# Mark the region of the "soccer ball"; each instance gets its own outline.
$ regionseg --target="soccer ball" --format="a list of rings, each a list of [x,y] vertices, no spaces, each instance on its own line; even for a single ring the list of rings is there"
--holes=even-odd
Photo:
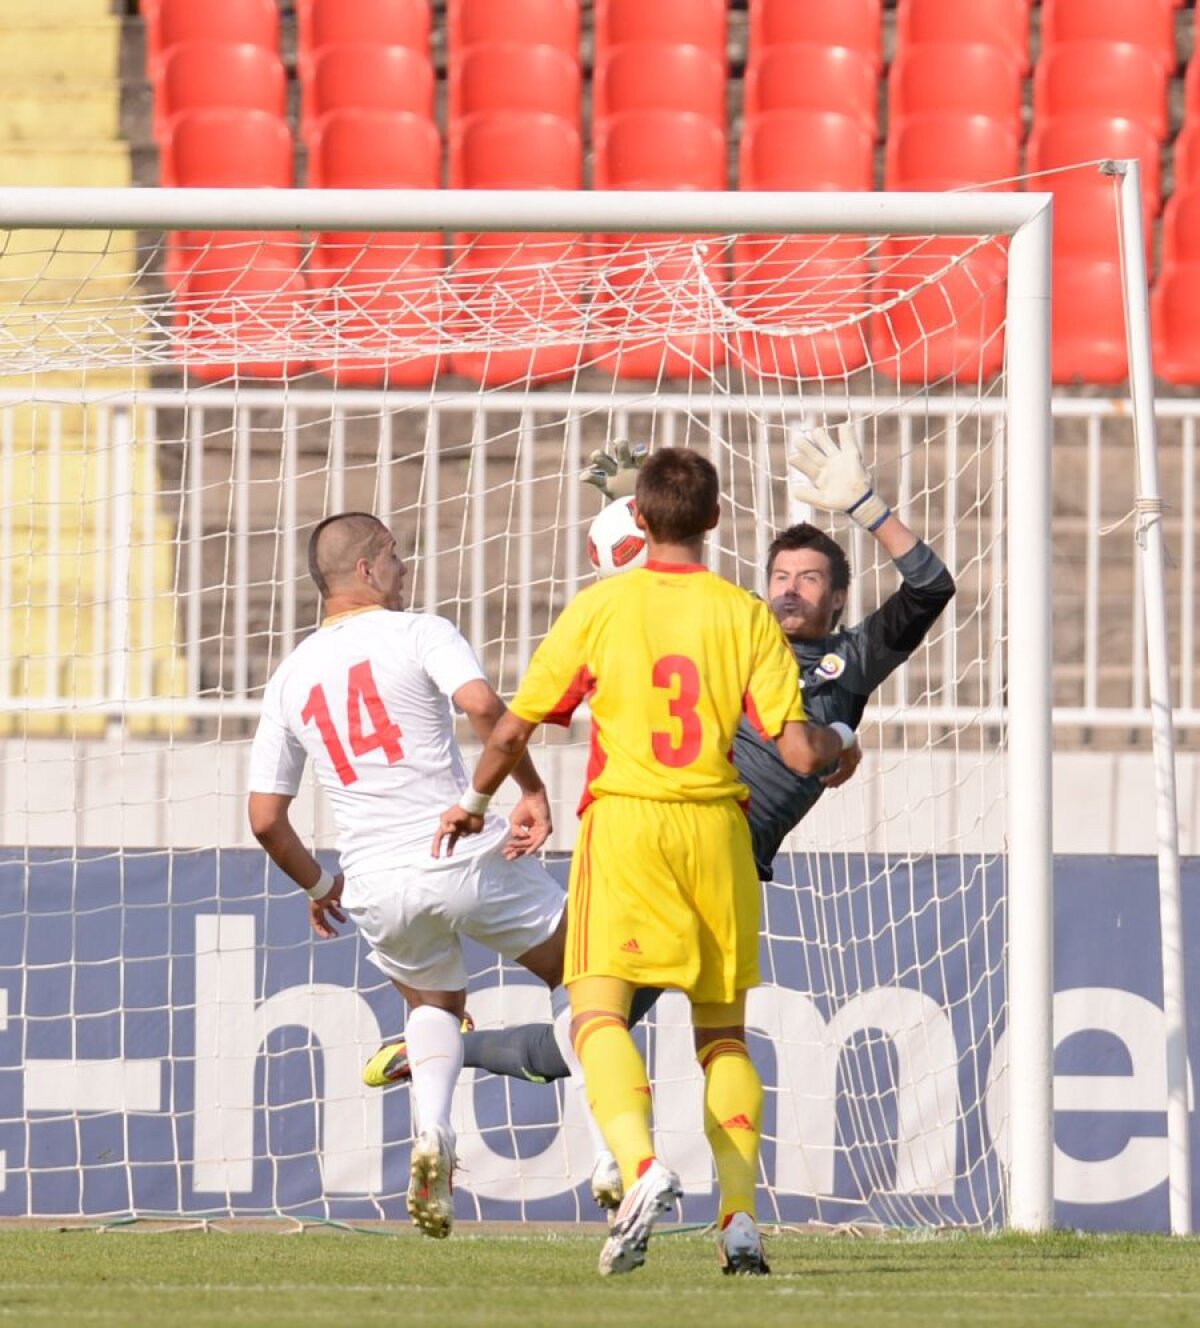
[[[635,501],[632,496],[614,501],[605,506],[593,521],[588,531],[587,548],[589,561],[597,576],[602,578],[643,566],[648,559],[648,549],[644,533],[637,525],[634,517]]]

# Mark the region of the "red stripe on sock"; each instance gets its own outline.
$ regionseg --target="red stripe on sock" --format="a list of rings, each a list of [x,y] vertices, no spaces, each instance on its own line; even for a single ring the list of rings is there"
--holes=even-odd
[[[699,1063],[705,1071],[714,1060],[723,1055],[738,1055],[748,1058],[748,1050],[745,1043],[732,1039],[724,1039],[705,1046],[699,1053]]]
[[[624,1020],[615,1015],[606,1015],[584,1016],[585,1021],[575,1040],[575,1050],[577,1055],[581,1057],[583,1048],[586,1042],[594,1032],[606,1027],[615,1026],[625,1029],[626,1025]]]

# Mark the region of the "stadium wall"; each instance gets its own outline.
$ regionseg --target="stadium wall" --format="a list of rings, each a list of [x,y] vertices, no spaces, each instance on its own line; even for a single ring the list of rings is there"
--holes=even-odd
[[[203,849],[252,846],[245,814],[249,743],[191,744],[124,739],[110,741],[0,740],[0,845]],[[834,798],[825,798],[785,846],[799,851],[840,845],[868,851],[935,853],[954,845],[959,851],[999,850],[1003,836],[1002,765],[995,752],[868,750],[858,777]],[[1054,848],[1057,853],[1155,854],[1154,769],[1150,752],[1077,750],[1054,753]],[[555,833],[550,850],[568,852],[574,844],[576,803],[584,781],[585,751],[551,741],[534,752],[554,800]],[[1181,855],[1200,855],[1200,752],[1186,751],[1176,755]],[[310,781],[292,807],[298,831],[322,848],[334,847],[333,819],[319,790]],[[469,767],[478,749],[463,743]],[[887,816],[886,808],[904,808],[904,817]]]

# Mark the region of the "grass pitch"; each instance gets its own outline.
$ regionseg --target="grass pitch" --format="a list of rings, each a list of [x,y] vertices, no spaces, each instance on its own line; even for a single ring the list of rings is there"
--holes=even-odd
[[[646,1268],[623,1278],[600,1279],[594,1270],[601,1238],[597,1232],[512,1235],[461,1227],[450,1240],[438,1243],[412,1235],[323,1232],[300,1235],[7,1230],[0,1233],[0,1321],[17,1324],[178,1325],[260,1328],[277,1325],[413,1328],[518,1328],[615,1326],[773,1328],[820,1325],[824,1328],[935,1328],[939,1325],[1114,1325],[1200,1325],[1200,1243],[1163,1237],[1096,1237],[1061,1233],[1041,1238],[957,1236],[854,1238],[781,1234],[768,1241],[774,1275],[764,1280],[720,1276],[711,1233],[656,1234]]]

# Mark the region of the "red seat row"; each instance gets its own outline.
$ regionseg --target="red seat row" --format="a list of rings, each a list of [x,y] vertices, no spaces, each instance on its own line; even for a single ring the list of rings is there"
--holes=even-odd
[[[343,384],[427,386],[440,367],[486,382],[497,380],[496,358],[506,359],[511,377],[548,380],[571,372],[584,360],[582,294],[589,264],[569,237],[481,237],[460,251],[445,275],[426,237],[395,236],[365,244],[363,236],[319,235],[304,274],[297,240],[280,236],[197,237],[188,249],[176,305],[184,363],[199,378],[287,376],[305,369],[296,347],[323,346],[313,365]],[[727,347],[711,326],[697,271],[701,265],[717,291],[756,325],[735,335],[728,349],[736,366],[762,376],[844,375],[869,363],[905,379],[994,373],[1001,357],[997,310],[1003,306],[1004,256],[993,244],[955,265],[968,241],[888,240],[871,253],[867,241],[842,237],[748,237],[739,241],[731,258],[700,256],[695,239],[631,239],[604,243],[607,301],[589,317],[593,327],[613,326],[613,342],[587,345],[588,363],[605,363],[622,378],[678,376],[683,358],[691,371],[708,372],[722,361]],[[443,362],[436,347],[451,336],[458,346]]]
[[[690,6],[695,38],[688,47],[656,47],[654,17],[638,16],[639,5],[600,0],[596,22],[626,39],[622,50],[598,54],[597,188],[724,187],[723,61],[712,48],[717,6]],[[475,187],[579,187],[579,133],[569,123],[578,91],[567,51],[574,0],[527,0],[562,42],[473,44],[452,64],[451,184]],[[1091,157],[1137,155],[1142,159],[1150,217],[1162,192],[1156,144],[1168,56],[1156,57],[1148,43],[1104,41],[1093,49],[1094,32],[1121,32],[1117,0],[1100,0],[1090,28],[1065,0],[1057,6],[1053,32],[1090,31],[1093,36],[1048,48],[1034,78],[1039,118],[1028,154],[1028,170],[1053,171]],[[868,66],[849,46],[831,53],[811,42],[793,42],[797,7],[759,2],[751,19],[765,40],[771,34],[785,38],[747,71],[747,106],[753,106],[741,148],[742,188],[868,188],[872,185],[871,97],[852,90],[846,113],[822,110],[818,76],[840,64],[844,71]],[[286,187],[292,182],[291,144],[266,46],[187,41],[159,49],[165,124],[164,183]],[[885,177],[890,188],[953,187],[1016,175],[1019,147],[1011,126],[1012,59],[978,42],[951,48],[964,58],[949,78],[945,46],[902,47],[890,77],[891,121]],[[410,48],[362,44],[316,48],[310,62],[317,103],[331,118],[309,137],[311,183],[333,187],[438,186],[441,146],[430,119],[432,77],[398,76]],[[1085,351],[1073,358],[1057,353],[1073,329],[1094,338],[1118,292],[1111,186],[1094,173],[1050,177],[1059,196],[1056,234],[1056,378],[1101,380],[1124,374],[1123,338],[1109,337],[1109,357]],[[788,264],[810,285],[815,264],[841,263],[844,298],[862,301],[859,250],[819,259],[777,248],[770,260],[743,247],[735,261],[737,297],[766,310],[788,285],[781,275]],[[935,296],[956,312],[946,327],[922,314],[926,360],[950,363],[949,373],[973,374],[986,362],[961,353],[970,343],[995,355],[999,342],[986,323],[966,337],[953,324],[970,325],[956,296]],[[395,245],[323,244],[313,274],[333,272],[335,261],[377,275],[396,259]],[[450,0],[451,30],[503,36],[495,9],[479,0]],[[468,256],[490,250],[487,259],[464,261],[487,288],[493,260],[506,243],[509,268],[525,266],[526,236],[467,243]],[[907,255],[893,246],[875,256],[875,268],[920,287],[930,254]],[[900,0],[899,30],[919,35],[936,9],[936,0]],[[981,302],[979,291],[991,288],[968,263],[960,298],[998,311],[1003,301],[1003,283]],[[1193,291],[1192,258],[1165,258],[1161,289]],[[240,111],[203,106],[212,83],[200,66],[220,50],[222,91]],[[615,366],[632,375],[657,361],[662,366],[663,336],[648,337],[634,361],[626,357]],[[249,267],[262,273],[295,271],[265,239]],[[903,303],[873,316],[871,341],[876,359],[887,353],[880,328],[906,316]],[[1180,180],[1190,180],[1197,136],[1191,126],[1180,139],[1176,164]],[[971,14],[1020,14],[1027,0],[985,0]],[[1106,87],[1129,99],[1119,102],[1128,115],[1095,117]],[[757,338],[743,362],[768,367],[758,358],[759,340],[777,361],[786,338]],[[631,253],[627,288],[638,292],[651,262]],[[187,32],[171,25],[172,0],[157,0],[160,35]],[[692,346],[670,359],[667,372],[687,372],[697,362]],[[1182,304],[1156,292],[1156,329]],[[323,5],[311,0],[301,21],[312,37]],[[995,114],[968,110],[974,97],[990,96]],[[504,71],[527,58],[528,77],[505,80]],[[745,266],[772,274],[765,282],[746,284]],[[657,67],[678,71],[657,85],[646,71]],[[847,349],[836,337],[830,363],[846,361]],[[866,318],[851,318],[847,336],[860,338]],[[1168,221],[1176,229],[1189,213],[1175,209]],[[388,104],[401,84],[410,103]],[[858,77],[853,88],[873,88],[873,76]],[[343,99],[369,103],[346,112]],[[894,329],[889,334],[898,348],[906,339]],[[546,97],[552,110],[529,109]],[[798,367],[800,338],[789,353]],[[664,328],[670,312],[660,296]]]
[[[1169,382],[1180,384],[1200,384],[1200,60],[1195,51],[1185,73],[1183,126],[1175,142],[1175,189],[1165,208],[1162,221],[1162,265],[1150,299],[1155,371]]]
[[[313,142],[311,169],[314,184],[340,188],[438,187],[442,145],[428,120],[410,113],[335,112],[324,118]],[[871,140],[860,123],[828,113],[770,112],[760,117],[742,145],[743,185],[749,188],[792,188],[801,174],[808,188],[826,182],[837,189],[869,186]],[[274,117],[260,113],[205,111],[183,115],[164,158],[164,180],[241,187],[265,182],[287,187],[291,160],[290,140]],[[1077,251],[1063,270],[1056,304],[1060,321],[1088,317],[1073,313],[1075,298],[1097,319],[1098,277],[1113,277],[1117,268],[1111,249],[1115,233],[1111,185],[1098,176],[1079,175],[1076,186],[1063,186],[1062,213],[1076,218],[1081,230]],[[723,144],[719,131],[702,117],[669,117],[672,129],[688,125],[691,141],[649,131],[655,113],[640,113],[611,123],[608,132],[630,136],[620,158],[631,172],[622,179],[633,188],[642,170],[659,180],[675,165],[692,180],[706,163],[718,188],[723,170]],[[328,246],[318,270],[332,270],[339,259],[351,273],[384,272],[397,256],[395,242],[376,242],[360,235]],[[794,293],[783,278],[787,250],[772,259],[767,288],[742,292],[760,314],[782,290],[782,309],[789,316]],[[627,342],[619,371],[633,377],[647,377],[646,365],[662,360],[662,339],[648,336],[635,346]],[[785,358],[801,367],[812,341],[802,337],[789,346],[778,337],[755,338],[768,361],[752,360],[763,369]],[[978,370],[962,357],[963,337],[950,320],[920,316],[928,331],[942,326],[951,362],[970,377]],[[242,275],[240,283],[281,279],[294,265],[279,261],[276,250],[266,247],[251,263],[258,273]],[[492,115],[463,126],[459,158],[472,151],[474,133],[491,134],[506,124],[505,117]],[[625,285],[641,295],[647,288],[645,270],[658,240],[645,244],[641,259],[626,263]],[[516,155],[477,144],[481,163],[521,161]],[[916,261],[896,268],[896,279],[907,275],[913,288],[922,285],[925,275]],[[854,262],[835,279],[849,294],[861,289]],[[677,347],[668,372],[685,372],[696,356]],[[968,298],[988,285],[969,273],[957,280]],[[964,312],[936,288],[926,298],[939,302],[939,310]],[[739,262],[762,266],[752,244],[739,252]],[[936,358],[937,347],[929,338],[910,354]],[[1061,381],[1076,376],[1069,361],[1059,361],[1055,374]],[[1097,360],[1084,376],[1121,374]],[[518,187],[524,182],[509,173],[495,179],[496,187]],[[838,335],[828,338],[842,364],[850,359]],[[368,360],[359,365],[367,381],[377,381],[378,366]],[[431,258],[422,269],[427,274],[436,270],[434,239],[427,237]],[[564,172],[577,168],[575,152],[563,153]],[[1073,187],[1080,189],[1079,205],[1072,211],[1066,204]],[[663,322],[670,317],[670,301],[657,296]],[[1002,287],[985,306],[998,316]],[[538,120],[556,132],[563,122],[554,116]],[[213,149],[235,138],[241,153]],[[858,179],[846,175],[848,162],[859,161]],[[347,361],[338,368],[343,378],[356,367]],[[811,285],[811,275],[798,274],[801,286]],[[518,131],[526,142],[530,126],[521,124]],[[642,325],[650,327],[649,312],[641,311]],[[843,335],[857,336],[861,320]],[[898,302],[891,319],[904,317]],[[540,153],[539,171],[550,154]],[[640,358],[628,358],[635,347]]]

